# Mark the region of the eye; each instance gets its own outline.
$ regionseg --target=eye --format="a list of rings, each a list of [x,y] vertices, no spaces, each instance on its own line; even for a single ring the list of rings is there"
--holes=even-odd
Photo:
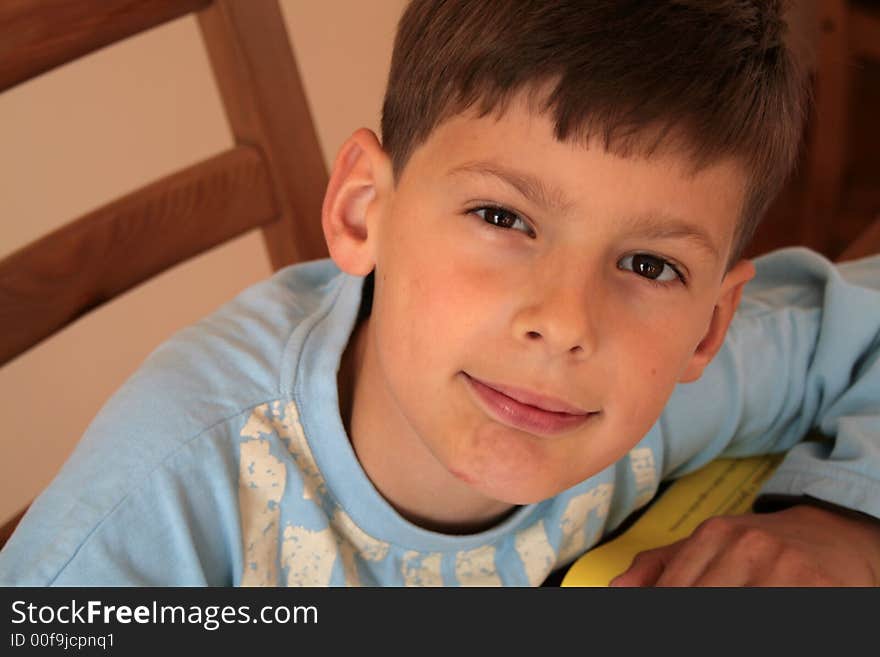
[[[677,279],[683,283],[686,282],[680,271],[671,263],[663,258],[643,253],[638,253],[622,258],[618,263],[618,267],[623,270],[629,270],[652,282],[659,283],[671,283]]]
[[[533,229],[517,214],[502,207],[496,206],[482,206],[469,211],[477,215],[487,223],[499,228],[508,229],[514,229],[523,232],[532,237],[536,236]]]

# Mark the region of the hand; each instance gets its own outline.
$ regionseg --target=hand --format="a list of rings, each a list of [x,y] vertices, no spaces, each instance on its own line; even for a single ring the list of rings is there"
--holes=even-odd
[[[798,505],[775,513],[714,517],[704,522],[687,538],[673,544],[639,553],[628,570],[613,580],[612,586],[880,586],[880,521],[864,516],[842,513],[808,505]]]

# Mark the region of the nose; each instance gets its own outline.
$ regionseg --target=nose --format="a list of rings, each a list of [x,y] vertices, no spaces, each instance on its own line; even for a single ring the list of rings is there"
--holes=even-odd
[[[550,277],[544,276],[525,300],[514,317],[513,326],[514,338],[532,347],[545,349],[550,355],[566,354],[572,357],[585,357],[596,351],[595,323],[599,314],[600,301],[595,290],[591,290],[589,284],[570,275],[566,281],[561,277]]]

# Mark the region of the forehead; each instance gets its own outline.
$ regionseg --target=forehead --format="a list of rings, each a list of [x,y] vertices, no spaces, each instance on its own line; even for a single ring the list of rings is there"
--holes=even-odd
[[[606,150],[601,142],[559,141],[554,134],[553,121],[526,100],[513,101],[503,111],[482,116],[472,110],[443,121],[413,153],[401,176],[401,184],[432,185],[454,190],[470,187],[508,187],[542,211],[558,216],[613,216],[617,228],[664,235],[677,232],[703,233],[721,257],[728,253],[742,213],[747,175],[737,161],[725,160],[698,168],[684,150],[671,145],[648,154],[623,155]]]

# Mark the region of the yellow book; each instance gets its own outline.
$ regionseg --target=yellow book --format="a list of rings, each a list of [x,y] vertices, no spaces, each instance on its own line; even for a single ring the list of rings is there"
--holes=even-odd
[[[770,476],[782,460],[783,454],[736,459],[718,459],[672,483],[631,526],[619,536],[585,553],[572,564],[560,585],[566,587],[603,587],[629,567],[637,553],[672,543],[689,536],[701,522],[712,516],[750,513],[752,504],[760,487]]]

